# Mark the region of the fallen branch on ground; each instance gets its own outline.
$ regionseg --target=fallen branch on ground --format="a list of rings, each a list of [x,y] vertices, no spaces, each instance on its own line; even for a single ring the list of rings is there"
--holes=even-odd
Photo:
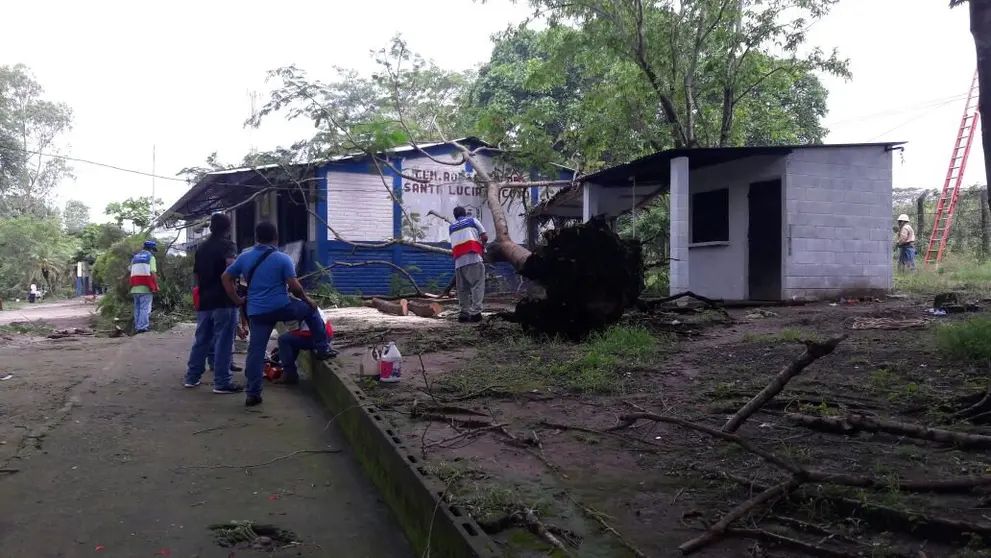
[[[786,495],[801,486],[801,481],[793,478],[787,481],[768,488],[752,498],[738,505],[723,516],[720,520],[701,535],[680,545],[679,549],[685,556],[705,547],[726,531],[730,524],[743,517],[752,510],[782,496]]]
[[[734,529],[724,531],[729,535],[760,540],[784,547],[801,551],[809,555],[826,558],[856,558],[863,554],[851,553],[829,549],[793,538],[780,535],[759,529]]]
[[[522,514],[524,520],[530,531],[550,544],[566,556],[573,556],[570,550],[552,533],[548,529],[539,519],[531,509]]]
[[[728,320],[732,321],[733,319],[719,301],[695,294],[690,290],[670,296],[659,299],[643,300],[637,300],[637,306],[642,310],[648,310],[654,307],[683,298],[692,298],[701,302],[707,307],[723,314]]]
[[[849,435],[863,431],[875,433],[880,432],[930,441],[967,448],[987,449],[991,447],[991,436],[966,433],[926,427],[926,426],[883,419],[867,417],[863,415],[849,414],[839,418],[823,417],[786,412],[785,417],[791,422],[811,429]]]
[[[328,449],[312,450],[298,450],[286,455],[280,456],[265,462],[256,464],[240,465],[200,465],[182,466],[172,469],[175,471],[193,469],[243,469],[248,470],[265,466],[303,454],[339,453],[343,450],[335,448]]]
[[[972,541],[972,534],[980,535],[986,543],[991,542],[991,523],[976,523],[933,516],[910,510],[901,510],[857,499],[829,495],[820,491],[810,494],[800,490],[797,494],[802,497],[828,501],[832,506],[833,511],[841,518],[862,518],[871,522],[872,528],[878,531],[895,530],[911,534],[920,538],[952,544],[966,544]],[[734,482],[750,489],[767,490],[770,485],[724,472],[725,477]]]
[[[646,555],[628,540],[624,537],[606,521],[603,513],[591,507],[585,505],[571,498],[568,498],[587,515],[598,522],[606,531],[612,535],[637,558],[646,558]]]
[[[463,418],[437,413],[418,413],[415,417],[423,420],[432,421],[443,422],[455,427],[462,427],[476,429],[490,428],[495,425],[490,421],[482,421],[474,419]]]
[[[846,339],[847,335],[832,338],[824,342],[806,341],[806,349],[798,358],[783,369],[771,380],[767,386],[733,416],[727,422],[723,427],[723,432],[734,432],[752,415],[782,391],[790,380],[801,372],[816,360],[833,352],[839,343]]]

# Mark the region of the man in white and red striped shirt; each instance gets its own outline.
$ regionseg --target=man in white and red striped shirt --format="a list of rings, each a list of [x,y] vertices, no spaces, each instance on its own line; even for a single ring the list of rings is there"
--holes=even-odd
[[[468,216],[464,207],[459,206],[454,209],[455,223],[451,224],[449,230],[455,264],[457,291],[460,308],[459,322],[476,322],[481,321],[482,304],[485,290],[485,270],[483,259],[484,246],[488,239],[486,231],[478,219]]]

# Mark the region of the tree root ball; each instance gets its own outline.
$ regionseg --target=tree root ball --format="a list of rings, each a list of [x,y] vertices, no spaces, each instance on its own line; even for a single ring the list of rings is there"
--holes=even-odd
[[[634,305],[644,287],[644,275],[641,245],[636,241],[623,240],[611,230],[603,218],[595,218],[582,225],[553,231],[546,235],[546,242],[527,258],[519,273],[525,277],[539,284],[541,293],[533,293],[517,304],[513,320],[521,324],[525,331],[579,340],[618,321],[626,309]]]

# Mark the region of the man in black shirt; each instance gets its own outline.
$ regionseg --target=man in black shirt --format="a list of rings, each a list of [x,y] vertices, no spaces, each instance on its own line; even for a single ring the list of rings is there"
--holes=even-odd
[[[214,356],[214,383],[213,392],[219,394],[230,394],[242,392],[244,387],[233,382],[231,368],[235,330],[237,322],[237,309],[226,293],[221,277],[226,269],[236,258],[236,247],[229,237],[231,225],[229,217],[222,214],[213,214],[210,224],[210,237],[195,251],[194,274],[199,291],[199,306],[197,310],[197,324],[194,343],[191,349],[184,384],[188,388],[194,388],[198,386],[205,371],[206,360],[212,344]]]

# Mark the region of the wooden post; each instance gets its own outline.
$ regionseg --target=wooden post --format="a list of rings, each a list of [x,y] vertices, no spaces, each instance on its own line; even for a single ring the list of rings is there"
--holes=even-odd
[[[915,227],[918,230],[923,228],[925,223],[925,201],[928,195],[928,191],[923,191],[917,199],[917,219]]]
[[[991,253],[991,236],[989,236],[989,217],[988,194],[988,189],[986,185],[985,187],[980,189],[980,199],[981,217],[980,221],[981,229],[981,255],[982,259],[987,259]]]

